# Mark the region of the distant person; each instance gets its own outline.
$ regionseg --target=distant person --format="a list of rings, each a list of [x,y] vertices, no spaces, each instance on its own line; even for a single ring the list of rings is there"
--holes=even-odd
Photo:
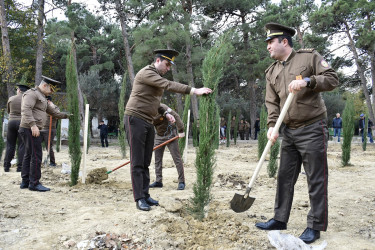
[[[365,124],[366,120],[365,115],[363,113],[360,115],[359,124],[359,132],[362,137],[362,142],[364,142],[365,138],[365,134],[364,132],[365,128]],[[369,118],[368,121],[368,131],[367,136],[369,137],[370,141],[370,143],[374,143],[373,137],[372,134],[372,127],[374,126],[372,121]]]
[[[334,130],[334,137],[338,136],[338,142],[340,142],[340,138],[342,125],[342,118],[340,117],[340,113],[337,113],[335,118],[333,119],[332,126]]]
[[[239,132],[240,136],[240,139],[243,140],[244,140],[245,128],[245,124],[243,119],[241,119],[239,124],[238,127]]]
[[[108,147],[108,126],[103,122],[105,121],[100,121],[98,128],[100,131],[100,135],[101,143],[102,147]]]
[[[56,130],[58,118],[56,117],[52,117],[51,133],[50,142],[50,147],[49,151],[50,161],[49,166],[54,167],[56,166],[55,155],[53,149],[54,142],[54,138],[56,135]],[[50,117],[51,116],[46,113],[45,122],[43,127],[41,131],[40,132],[42,139],[42,143],[43,141],[48,152],[49,129],[50,125]],[[58,112],[60,112],[60,109],[52,102],[52,98],[51,96],[47,96],[48,105],[49,105]]]
[[[163,187],[163,177],[162,173],[163,163],[163,158],[165,147],[168,147],[170,153],[176,166],[177,171],[178,175],[178,185],[177,190],[184,190],[185,186],[184,167],[179,148],[178,140],[175,140],[155,150],[155,169],[156,181],[148,186],[151,188],[158,188]],[[160,114],[154,117],[153,121],[156,131],[154,147],[155,147],[161,144],[178,135],[179,139],[185,136],[184,129],[184,125],[179,115],[175,111],[171,109],[165,104],[159,104],[166,110],[172,115],[173,115],[176,121],[177,132],[174,125],[172,127],[172,124]]]
[[[245,121],[245,136],[246,140],[249,140],[251,136],[251,127],[250,123],[246,120]]]
[[[233,139],[235,135],[234,134],[234,130],[236,129],[234,129],[237,124],[236,123],[236,118],[234,115],[232,118],[230,129],[230,133],[231,139]]]
[[[222,140],[226,139],[226,131],[227,123],[224,117],[221,117],[220,126],[220,140]]]
[[[257,118],[256,119],[254,126],[255,133],[254,136],[254,140],[257,140],[257,136],[260,130],[260,119],[259,117]]]
[[[7,105],[7,111],[9,116],[8,125],[7,138],[6,151],[4,159],[4,172],[10,172],[11,162],[14,157],[16,149],[16,145],[18,142],[17,155],[17,172],[21,172],[24,153],[24,145],[23,141],[18,132],[21,120],[21,105],[22,97],[23,93],[30,89],[29,87],[25,85],[17,84],[17,94],[9,98]]]

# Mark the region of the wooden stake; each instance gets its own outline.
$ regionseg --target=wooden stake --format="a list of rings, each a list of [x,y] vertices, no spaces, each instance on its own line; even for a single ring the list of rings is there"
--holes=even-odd
[[[85,125],[83,132],[84,132],[84,136],[83,157],[83,161],[82,178],[82,183],[85,184],[86,170],[86,163],[87,149],[88,129],[88,124],[89,108],[89,104],[86,104],[85,114],[85,118],[84,127]]]

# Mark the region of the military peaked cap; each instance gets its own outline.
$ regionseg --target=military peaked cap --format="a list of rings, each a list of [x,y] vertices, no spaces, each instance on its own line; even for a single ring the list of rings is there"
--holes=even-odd
[[[47,84],[54,85],[58,85],[62,83],[58,81],[42,75],[42,81],[46,82]]]
[[[30,90],[30,87],[26,85],[20,84],[15,85],[20,89],[20,91],[24,92],[28,90],[29,88]]]
[[[288,27],[277,23],[267,23],[265,26],[265,27],[267,31],[267,35],[266,42],[276,37],[281,36],[288,36],[293,37],[296,32],[293,28]]]
[[[174,64],[175,57],[179,55],[179,52],[175,50],[171,49],[157,49],[159,50],[154,50],[154,54],[156,54],[156,56],[161,57],[167,59],[170,63]]]

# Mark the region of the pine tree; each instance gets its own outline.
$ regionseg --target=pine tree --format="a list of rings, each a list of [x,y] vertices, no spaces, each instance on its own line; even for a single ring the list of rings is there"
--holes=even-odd
[[[2,158],[2,154],[5,146],[4,139],[2,134],[3,128],[3,121],[4,113],[4,109],[1,109],[0,112],[0,159]]]
[[[354,133],[354,107],[353,100],[352,98],[348,98],[343,113],[342,120],[343,138],[343,142],[341,146],[342,148],[342,166],[347,166],[349,165],[351,150],[351,144]]]
[[[263,152],[265,148],[268,141],[267,136],[267,112],[264,106],[264,104],[261,109],[260,118],[260,129],[258,139],[258,158],[260,159]]]
[[[229,147],[230,145],[230,135],[231,119],[231,110],[229,110],[227,121],[226,136],[226,146]]]
[[[61,120],[59,120],[61,119],[57,120],[56,139],[56,151],[59,152],[60,152],[60,148],[61,134]]]
[[[126,93],[127,77],[127,73],[125,73],[123,77],[121,90],[120,99],[118,106],[120,122],[119,131],[119,140],[122,158],[124,159],[126,156],[126,135],[124,125],[124,119],[125,99]]]
[[[218,83],[223,75],[223,69],[229,57],[230,44],[226,41],[225,36],[220,38],[207,54],[202,66],[203,82],[204,86],[210,88],[214,91],[209,95],[201,97],[200,102],[199,117],[200,125],[199,146],[196,158],[196,164],[197,180],[193,187],[194,196],[191,200],[191,205],[190,209],[194,217],[201,220],[204,218],[205,212],[205,208],[209,203],[212,195],[210,194],[212,181],[213,171],[215,163],[215,139],[218,135],[219,120],[217,114],[218,106],[216,100]]]
[[[77,71],[73,53],[75,44],[72,44],[70,52],[67,58],[66,71],[66,77],[68,104],[68,109],[71,116],[69,119],[69,127],[68,131],[69,143],[69,151],[71,162],[71,184],[72,186],[76,185],[78,181],[81,158],[80,133],[80,120],[79,113],[78,88]]]
[[[267,171],[270,178],[275,177],[276,173],[278,168],[277,159],[280,149],[280,143],[277,139],[274,145],[272,145],[270,152],[270,159],[267,167]]]
[[[190,108],[190,95],[186,95],[185,100],[185,104],[182,119],[185,129],[185,137],[180,138],[178,142],[179,144],[179,150],[182,158],[184,152],[186,141],[187,139],[188,141],[188,131],[186,131],[187,126],[188,122],[188,111]]]

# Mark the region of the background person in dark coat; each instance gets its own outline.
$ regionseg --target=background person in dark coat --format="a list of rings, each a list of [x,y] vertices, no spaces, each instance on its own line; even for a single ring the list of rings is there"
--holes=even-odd
[[[337,113],[335,118],[333,119],[332,126],[334,130],[334,137],[338,136],[338,142],[340,142],[340,138],[342,125],[342,118],[340,117],[340,113]]]
[[[108,133],[108,127],[105,123],[104,125],[104,121],[100,121],[98,128],[99,130],[100,128],[100,135],[101,143],[102,147],[108,147],[108,139],[107,141]],[[105,141],[105,145],[104,143]]]

